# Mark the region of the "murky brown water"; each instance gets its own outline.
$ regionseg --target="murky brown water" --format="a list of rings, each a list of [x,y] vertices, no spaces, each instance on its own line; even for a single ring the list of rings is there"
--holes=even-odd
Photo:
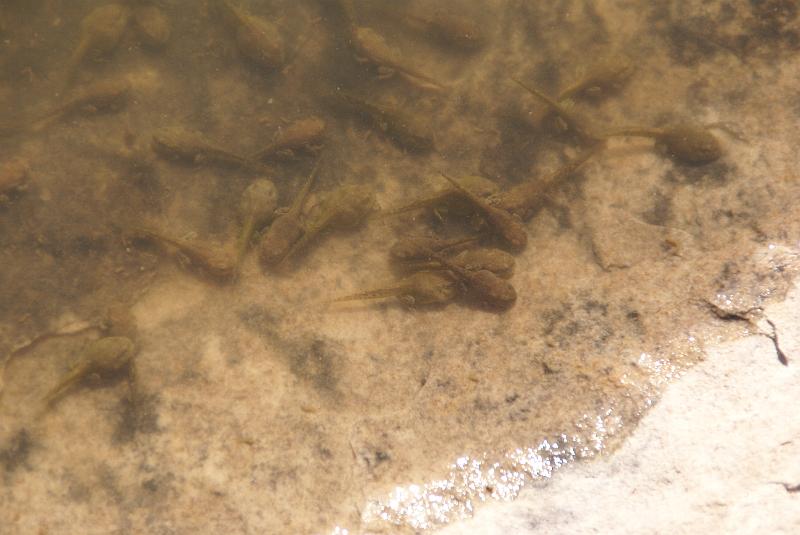
[[[661,386],[702,357],[702,344],[742,330],[764,299],[780,294],[796,271],[796,130],[799,76],[796,2],[547,2],[132,1],[114,6],[93,0],[5,1],[0,4],[0,524],[13,532],[327,533],[337,525],[351,533],[426,529],[464,516],[483,499],[510,498],[527,480],[547,476],[564,463],[612,450],[657,398]],[[478,246],[513,254],[514,273],[509,279],[454,266],[456,251],[443,252],[449,271],[423,275],[443,304],[425,305],[432,294],[399,282],[408,270],[388,252],[398,238],[478,236]],[[474,195],[478,186],[497,190],[477,202],[452,193],[445,201],[398,213],[390,212],[449,187],[440,171],[468,186]],[[595,136],[623,127],[649,128],[648,137],[613,137],[575,173],[546,178],[596,146]],[[255,219],[255,236],[242,242],[242,199],[249,187],[265,177],[275,185],[247,206],[269,206]],[[89,368],[63,395],[46,397],[86,356],[118,357],[113,366]],[[400,299],[331,302],[362,291],[401,286]],[[309,239],[282,261],[280,245],[291,245],[292,215]],[[563,100],[556,114],[509,77]],[[691,122],[701,131],[670,137],[670,125]],[[584,86],[574,86],[602,66],[608,75]],[[271,198],[298,209],[274,214]],[[97,341],[110,336],[129,338],[98,349]],[[237,243],[250,244],[237,265]],[[426,269],[441,269],[438,255]]]

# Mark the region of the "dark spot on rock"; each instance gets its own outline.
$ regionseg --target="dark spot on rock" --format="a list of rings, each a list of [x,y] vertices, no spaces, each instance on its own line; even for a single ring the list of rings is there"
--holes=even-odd
[[[446,389],[450,387],[452,385],[452,381],[449,379],[444,380],[438,379],[437,378],[436,385],[439,388]]]
[[[722,98],[730,104],[736,105],[736,104],[740,105],[744,104],[750,93],[750,90],[748,90],[737,88],[722,93]]]
[[[498,404],[489,399],[478,396],[474,399],[473,404],[474,408],[479,411],[484,412],[492,412],[498,408]]]
[[[294,351],[290,358],[290,369],[293,374],[312,383],[317,389],[328,391],[335,390],[337,383],[335,361],[339,360],[340,356],[329,343],[323,340],[317,339],[308,346]]]
[[[568,311],[568,306],[564,305],[559,309],[553,309],[547,310],[542,313],[542,318],[544,322],[543,331],[544,335],[552,334],[556,326],[565,318]]]
[[[753,18],[751,23],[754,31],[764,40],[792,42],[793,30],[787,29],[798,16],[798,3],[794,0],[750,0]]]
[[[237,312],[237,316],[244,325],[248,329],[258,333],[263,332],[265,328],[270,329],[275,328],[276,320],[266,309],[257,305],[253,305]]]
[[[670,196],[665,195],[663,191],[657,190],[652,193],[653,203],[649,209],[641,214],[643,220],[649,224],[665,226],[670,220],[672,213],[672,200]]]
[[[75,502],[87,502],[91,495],[90,488],[86,485],[71,478],[67,490],[67,495],[69,499]]]
[[[8,445],[0,451],[0,461],[4,466],[6,471],[10,473],[15,471],[18,467],[26,463],[29,457],[32,445],[31,437],[27,430],[23,428],[11,437]]]
[[[584,303],[583,308],[586,312],[591,313],[598,313],[602,315],[602,316],[606,316],[608,311],[608,304],[604,303],[594,300],[589,300]]]
[[[514,422],[523,421],[527,421],[529,418],[530,408],[521,408],[509,413],[509,421]]]
[[[573,336],[577,334],[581,330],[579,322],[573,320],[568,322],[561,330],[561,334],[565,336]]]
[[[367,446],[358,450],[357,457],[370,474],[375,474],[377,470],[379,470],[381,465],[388,463],[391,459],[391,455],[387,450],[387,448],[371,446]]]
[[[142,488],[147,491],[150,492],[156,492],[158,489],[158,484],[156,480],[151,478],[152,479],[145,480],[142,484]]]
[[[676,63],[687,66],[693,66],[703,60],[708,60],[721,50],[715,45],[706,33],[698,30],[698,28],[708,27],[709,21],[695,17],[694,19],[672,24],[666,29],[666,37],[670,47],[671,57]]]
[[[132,397],[124,396],[119,402],[119,419],[112,438],[115,443],[123,444],[129,442],[139,433],[155,433],[159,431],[157,410],[158,402],[158,395],[143,395],[139,394]]]

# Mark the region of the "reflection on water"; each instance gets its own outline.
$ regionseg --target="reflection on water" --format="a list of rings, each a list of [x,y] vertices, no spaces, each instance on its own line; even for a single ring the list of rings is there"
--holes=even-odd
[[[63,532],[90,525],[101,531],[280,533],[430,528],[467,515],[484,499],[510,499],[531,479],[548,478],[563,464],[614,450],[666,384],[702,357],[702,342],[743,330],[733,319],[752,318],[767,297],[781,294],[797,265],[796,177],[789,143],[795,130],[798,22],[795,2],[593,2],[304,0],[104,1],[9,0],[0,5],[0,355],[0,459],[4,481],[0,524],[25,531]]]

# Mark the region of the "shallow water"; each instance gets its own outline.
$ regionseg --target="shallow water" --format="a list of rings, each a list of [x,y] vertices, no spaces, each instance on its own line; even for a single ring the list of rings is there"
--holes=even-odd
[[[518,1],[459,2],[459,14],[478,23],[482,39],[465,47],[419,27],[407,14],[431,14],[451,2],[356,2],[352,25],[341,2],[234,2],[248,13],[273,22],[285,52],[275,68],[253,61],[218,2],[129,2],[121,10],[125,28],[103,54],[89,52],[71,67],[84,19],[101,1],[43,1],[0,4],[0,136],[0,354],[4,354],[0,404],[1,526],[61,533],[86,525],[101,531],[276,533],[426,529],[460,518],[486,499],[510,499],[525,482],[549,476],[564,463],[613,451],[671,379],[700,359],[704,342],[758,331],[752,323],[765,299],[780,296],[796,271],[798,230],[795,132],[798,76],[796,3],[558,1],[544,5]],[[387,254],[393,241],[412,235],[454,237],[481,233],[481,246],[513,252],[516,302],[505,311],[489,307],[473,290],[442,306],[409,305],[408,298],[332,303],[337,297],[396,284],[399,269]],[[262,225],[233,277],[137,232],[142,225],[219,252],[232,267],[241,226],[240,198],[255,178],[274,182],[280,207],[292,204],[317,161],[319,169],[300,217],[308,229],[338,187],[357,184],[380,207],[357,226],[323,232],[276,269],[263,267],[258,250],[269,223]],[[610,88],[589,88],[564,104],[597,132],[630,125],[660,128],[687,119],[710,127],[723,151],[712,163],[689,164],[643,137],[618,137],[569,176],[547,183],[545,178],[586,150],[587,141],[508,77],[514,76],[554,97],[598,65],[621,57],[633,67]],[[480,174],[503,192],[525,183],[542,185],[523,210],[526,248],[509,248],[483,211],[464,201],[396,214],[387,213],[448,186],[439,171],[460,178]],[[246,157],[263,149],[295,123],[313,116],[325,122],[323,137],[255,164],[208,150],[186,159],[157,143],[168,127],[198,131],[215,146]],[[117,373],[89,376],[49,407],[41,401],[95,338],[126,335],[137,345],[132,363]],[[73,96],[110,80],[130,89],[109,110],[94,101],[53,113]],[[400,65],[376,65],[377,49],[358,48],[356,33],[368,27],[400,51]],[[170,31],[161,44],[135,18],[143,7],[159,9]],[[353,111],[342,92],[380,104],[383,112]],[[453,290],[469,287],[469,279],[456,277]]]

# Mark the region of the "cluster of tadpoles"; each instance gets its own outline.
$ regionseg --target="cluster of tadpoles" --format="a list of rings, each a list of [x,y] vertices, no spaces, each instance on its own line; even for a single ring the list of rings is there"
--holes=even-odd
[[[386,288],[376,289],[340,298],[334,301],[345,301],[396,297],[408,305],[429,305],[446,303],[465,293],[482,305],[495,309],[507,309],[515,303],[518,294],[508,280],[514,272],[514,257],[501,249],[476,247],[482,237],[493,236],[508,251],[519,252],[526,247],[527,237],[523,221],[531,217],[549,188],[571,174],[591,156],[606,146],[606,140],[618,136],[637,136],[653,138],[659,150],[677,161],[690,165],[703,165],[717,160],[723,154],[720,144],[707,128],[690,122],[676,123],[663,128],[621,127],[601,132],[564,104],[567,100],[609,89],[630,75],[631,69],[627,62],[603,62],[580,82],[563,91],[556,100],[512,77],[511,79],[546,105],[561,121],[562,127],[571,131],[588,147],[578,157],[549,177],[534,179],[502,193],[482,186],[480,177],[467,177],[478,186],[476,191],[443,173],[439,173],[453,186],[424,201],[418,201],[396,211],[401,212],[433,205],[444,205],[454,197],[465,200],[482,216],[486,230],[479,236],[449,239],[425,237],[409,237],[399,240],[390,251],[391,258],[411,273]],[[482,190],[487,194],[482,197],[478,192]]]
[[[514,272],[514,258],[507,250],[515,253],[524,250],[528,240],[524,221],[531,217],[542,200],[543,193],[576,170],[604,145],[597,142],[566,165],[548,177],[520,184],[506,191],[498,191],[491,181],[478,177],[457,180],[441,172],[442,178],[450,186],[430,196],[397,209],[380,211],[371,187],[360,184],[346,184],[319,195],[310,207],[308,201],[320,163],[319,159],[288,207],[277,209],[277,192],[273,182],[263,178],[253,181],[243,192],[240,204],[241,231],[235,248],[228,246],[216,247],[170,236],[151,228],[136,228],[131,236],[154,239],[176,251],[193,265],[219,282],[229,282],[237,277],[241,263],[257,232],[258,236],[254,244],[260,264],[265,271],[282,272],[296,256],[327,231],[355,229],[377,216],[384,217],[421,208],[443,209],[469,219],[479,215],[483,229],[480,234],[456,238],[408,237],[399,240],[389,251],[395,266],[408,274],[390,287],[361,293],[335,300],[340,301],[396,297],[408,305],[430,305],[446,303],[466,293],[487,307],[499,309],[510,307],[516,300],[516,291],[508,280]],[[476,247],[480,242],[493,237],[503,249]]]
[[[229,282],[237,278],[243,258],[252,244],[254,235],[259,232],[255,247],[261,264],[265,270],[283,271],[290,261],[321,235],[328,231],[354,229],[362,225],[378,209],[375,196],[370,187],[358,184],[345,184],[319,195],[317,202],[307,209],[308,199],[317,174],[318,161],[289,207],[277,208],[278,193],[274,185],[270,180],[263,178],[253,181],[243,192],[239,208],[241,230],[235,248],[230,245],[214,246],[172,236],[153,228],[139,227],[130,230],[129,237],[153,239],[175,251],[192,265],[219,282]]]
[[[527,241],[525,222],[533,216],[549,189],[563,180],[604,147],[609,137],[640,136],[653,138],[658,149],[676,160],[693,166],[713,162],[723,153],[717,140],[706,127],[685,121],[661,128],[627,127],[598,129],[573,109],[570,101],[611,91],[629,78],[633,70],[630,62],[622,58],[600,61],[580,80],[552,98],[512,76],[512,80],[540,100],[557,118],[561,127],[573,133],[585,147],[575,159],[548,177],[535,177],[504,192],[482,177],[453,178],[441,172],[449,187],[426,199],[390,213],[459,203],[466,218],[479,214],[483,223],[481,235],[455,238],[412,237],[401,240],[391,249],[391,257],[407,274],[389,287],[342,298],[338,301],[396,296],[405,304],[423,305],[442,304],[466,293],[491,308],[508,308],[516,301],[516,291],[508,280],[514,269],[513,254],[525,249]],[[346,184],[317,196],[319,202],[307,207],[319,160],[289,206],[278,210],[278,192],[271,179],[257,178],[244,190],[239,207],[241,231],[236,244],[210,245],[172,235],[152,227],[134,228],[130,236],[154,240],[218,281],[233,281],[256,234],[259,263],[267,270],[279,270],[327,230],[357,228],[379,211],[373,191],[366,185]],[[220,165],[269,176],[272,172],[266,162],[319,154],[326,134],[326,121],[310,114],[280,129],[267,147],[247,156],[219,146],[198,132],[179,126],[162,128],[153,133],[151,147],[157,156],[197,164]],[[83,20],[79,42],[67,63],[64,87],[70,87],[82,63],[92,54],[110,54],[131,26],[147,46],[160,47],[170,38],[169,22],[159,8],[147,2],[130,2],[131,6],[113,3],[96,8]],[[338,88],[320,98],[336,110],[355,116],[406,150],[419,153],[436,150],[431,127],[420,118]],[[372,28],[359,21],[352,0],[332,0],[346,21],[343,35],[358,60],[376,67],[380,76],[395,73],[416,88],[444,92],[448,87],[409,65],[407,59]],[[290,60],[281,30],[268,20],[252,14],[228,0],[212,2],[242,57],[264,69],[277,70]],[[130,82],[111,79],[84,87],[47,113],[27,123],[26,130],[35,131],[73,113],[115,111],[128,101]],[[459,14],[438,9],[428,16],[401,15],[406,23],[463,50],[476,51],[486,42],[479,25]],[[503,249],[477,247],[490,239]]]
[[[395,297],[408,306],[442,305],[464,295],[483,306],[494,309],[507,309],[516,302],[517,292],[509,280],[514,271],[514,254],[522,251],[527,243],[526,221],[532,217],[550,189],[572,174],[592,156],[604,148],[609,138],[619,136],[642,136],[654,138],[661,152],[684,164],[700,165],[714,161],[722,154],[720,144],[707,128],[691,123],[678,123],[662,128],[621,127],[600,131],[568,107],[567,100],[608,88],[630,74],[630,68],[606,62],[602,68],[589,73],[586,79],[564,91],[556,100],[514,78],[511,79],[548,106],[564,127],[576,134],[586,147],[578,156],[550,176],[528,180],[506,191],[498,191],[494,183],[480,177],[467,177],[458,180],[440,172],[450,186],[429,197],[383,214],[388,215],[423,208],[446,208],[454,203],[462,207],[451,211],[469,218],[479,214],[483,229],[479,235],[450,238],[426,237],[406,237],[397,242],[389,252],[394,265],[404,272],[404,276],[387,286],[335,299],[336,302]],[[357,228],[377,212],[377,204],[369,187],[361,185],[346,185],[327,193],[309,212],[304,208],[316,174],[318,163],[290,206],[276,211],[277,194],[273,185],[265,179],[258,180],[245,190],[241,205],[243,228],[234,262],[229,255],[209,254],[207,250],[149,231],[149,235],[169,243],[217,278],[232,279],[257,227],[263,227],[257,246],[259,259],[265,269],[279,269],[324,231],[339,228]],[[183,136],[154,135],[154,148],[162,154],[197,160],[203,158],[258,169],[258,161],[275,153],[274,149],[266,149],[253,158],[241,158],[197,142],[187,144]],[[320,144],[325,122],[313,117],[300,122],[310,127],[291,127],[291,143],[280,141],[272,144],[294,153],[315,143]],[[488,238],[495,241],[501,248],[478,246]]]
[[[619,87],[632,74],[632,64],[621,57],[597,62],[583,77],[553,98],[513,77],[512,81],[533,95],[551,111],[561,128],[574,134],[584,147],[575,158],[549,176],[533,178],[501,192],[495,183],[480,176],[453,177],[439,173],[448,186],[430,196],[396,209],[380,211],[371,187],[360,184],[345,184],[316,196],[317,201],[308,207],[327,131],[326,121],[312,114],[280,128],[265,147],[248,156],[234,152],[183,126],[161,128],[152,135],[151,149],[159,157],[191,163],[232,167],[264,176],[272,173],[268,162],[316,156],[318,160],[288,207],[278,208],[278,191],[269,178],[254,179],[242,193],[239,208],[240,232],[235,244],[211,245],[170,235],[153,227],[131,228],[130,237],[154,240],[218,282],[235,281],[248,249],[253,246],[264,271],[282,271],[297,255],[327,231],[358,228],[376,215],[384,217],[422,208],[449,215],[480,229],[462,237],[414,236],[401,238],[388,250],[392,265],[403,274],[387,286],[337,298],[334,302],[394,298],[408,306],[441,306],[463,296],[485,307],[501,311],[515,304],[518,293],[509,280],[515,272],[515,254],[525,249],[528,239],[525,224],[546,200],[548,193],[604,148],[608,139],[621,136],[652,137],[659,152],[687,165],[704,165],[721,157],[722,147],[706,126],[683,121],[660,128],[626,127],[599,129],[573,110],[572,101],[600,96]],[[170,37],[170,22],[158,6],[149,1],[129,0],[96,7],[83,20],[78,44],[67,61],[60,103],[33,118],[0,125],[0,136],[38,132],[60,120],[75,115],[114,112],[128,104],[132,86],[127,78],[101,80],[67,93],[88,57],[110,54],[130,30],[147,46],[155,50],[165,46]],[[354,116],[408,152],[423,153],[435,150],[432,128],[423,118],[338,88],[320,99],[333,109]],[[407,64],[406,56],[388,44],[378,32],[358,21],[352,0],[330,0],[346,18],[345,38],[358,60],[376,67],[380,77],[393,72],[418,89],[445,92],[447,86]],[[241,56],[266,71],[285,67],[289,56],[280,29],[268,20],[252,14],[228,0],[213,1]],[[49,408],[87,377],[113,375],[131,368],[136,349],[130,333],[109,331],[86,347],[74,367],[45,395],[44,402]],[[478,24],[461,15],[438,9],[427,15],[399,13],[402,21],[452,47],[475,52],[487,42]],[[23,188],[24,170],[7,165],[0,175],[0,199]]]

